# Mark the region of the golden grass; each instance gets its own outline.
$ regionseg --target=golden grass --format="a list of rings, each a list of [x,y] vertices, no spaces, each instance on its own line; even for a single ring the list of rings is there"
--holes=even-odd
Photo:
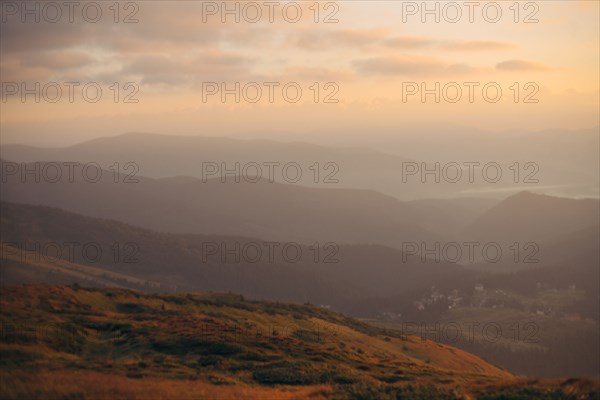
[[[185,381],[156,378],[148,379],[135,379],[114,375],[92,372],[73,371],[43,372],[32,374],[24,372],[11,372],[4,370],[0,372],[0,397],[7,400],[28,399],[69,399],[86,400],[105,399],[150,400],[154,399],[201,400],[236,400],[240,399],[257,400],[302,400],[306,399],[319,400],[330,398],[333,389],[327,385],[280,387],[268,387],[249,385],[215,385],[202,381]]]

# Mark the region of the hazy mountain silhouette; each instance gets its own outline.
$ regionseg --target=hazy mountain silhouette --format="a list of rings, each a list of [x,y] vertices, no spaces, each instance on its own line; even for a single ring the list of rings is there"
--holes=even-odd
[[[234,249],[235,243],[261,243],[259,239],[235,236],[170,234],[151,231],[115,221],[88,217],[53,208],[7,203],[2,203],[2,239],[3,243],[22,244],[29,250],[34,244],[63,243],[94,243],[104,250],[102,258],[92,263],[79,250],[74,253],[73,259],[63,250],[67,264],[59,268],[44,261],[48,257],[43,257],[37,263],[34,257],[19,258],[20,254],[7,250],[2,254],[10,257],[4,260],[3,278],[12,283],[39,283],[48,281],[48,273],[52,271],[53,283],[71,283],[80,280],[95,284],[98,277],[85,266],[125,275],[112,275],[100,276],[107,281],[100,286],[107,286],[112,282],[126,287],[166,291],[179,290],[196,291],[200,290],[231,291],[258,298],[278,299],[302,302],[307,301],[343,306],[363,298],[394,295],[403,291],[448,282],[464,281],[466,275],[475,276],[480,275],[452,264],[427,262],[403,263],[401,252],[381,246],[341,246],[332,258],[335,262],[326,262],[322,255],[316,262],[310,246],[302,246],[302,258],[293,263],[277,251],[272,262],[266,256],[254,263],[244,256],[238,261],[232,256],[221,259],[219,254],[207,256],[203,243],[217,243],[228,249]],[[135,243],[134,262],[115,261],[111,250],[116,243],[123,247],[128,243]],[[161,284],[158,289],[139,282],[129,284],[125,281],[127,276]],[[69,272],[77,269],[77,277]]]
[[[485,212],[464,230],[467,237],[479,240],[487,240],[507,243],[516,242],[527,242],[531,241],[539,243],[549,241],[562,235],[573,233],[597,225],[600,217],[600,202],[596,199],[575,199],[561,198],[527,192],[522,192],[506,199]]]
[[[121,166],[131,161],[139,165],[139,175],[155,178],[182,176],[203,177],[203,163],[226,164],[218,171],[233,170],[238,162],[241,170],[249,163],[261,164],[263,177],[269,177],[269,169],[261,163],[270,162],[280,163],[274,170],[273,178],[280,183],[287,183],[281,170],[286,163],[296,163],[302,168],[302,176],[298,183],[305,186],[364,189],[373,190],[404,200],[416,199],[478,196],[499,199],[523,187],[523,183],[515,184],[506,176],[511,172],[507,170],[516,160],[505,160],[505,179],[498,185],[503,185],[503,190],[498,191],[478,175],[472,184],[468,182],[467,167],[463,166],[463,179],[453,183],[441,178],[436,181],[431,175],[423,182],[419,173],[409,176],[403,182],[403,162],[413,162],[407,155],[411,155],[414,140],[403,147],[405,155],[390,154],[365,147],[343,147],[323,146],[299,142],[284,142],[260,139],[247,140],[199,136],[180,136],[143,133],[130,133],[122,135],[95,139],[64,148],[40,148],[23,145],[3,145],[0,149],[2,159],[18,162],[60,161],[96,162],[106,169],[118,162]],[[471,157],[461,157],[446,153],[444,157],[438,156],[415,160],[419,163],[428,161],[428,168],[432,168],[434,163],[449,159],[460,164],[467,161],[473,161]],[[543,185],[557,184],[551,174],[543,176]],[[491,155],[482,160],[482,165],[491,161],[496,162],[497,158]],[[560,179],[558,183],[571,179],[569,175]],[[256,169],[249,167],[246,172],[253,174]],[[436,147],[440,144],[430,144],[427,148]],[[295,176],[293,167],[288,174]],[[318,175],[314,167],[317,162]],[[528,185],[534,189],[538,185]]]
[[[389,196],[366,190],[309,188],[295,185],[272,183],[264,179],[255,183],[237,182],[231,177],[224,183],[217,179],[209,180],[205,183],[195,178],[170,178],[156,179],[137,177],[138,183],[123,183],[127,176],[119,175],[115,184],[115,172],[105,170],[97,183],[86,182],[80,171],[76,172],[72,183],[65,178],[55,183],[44,180],[37,183],[31,179],[21,180],[18,175],[8,175],[1,194],[1,200],[56,207],[90,216],[115,219],[142,227],[165,232],[239,235],[274,240],[297,241],[307,244],[326,241],[342,244],[381,244],[400,248],[404,241],[439,240],[442,236],[421,227],[422,221],[427,218],[427,212]]]

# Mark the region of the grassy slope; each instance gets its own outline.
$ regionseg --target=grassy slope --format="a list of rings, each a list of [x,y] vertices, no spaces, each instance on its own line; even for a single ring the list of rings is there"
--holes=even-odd
[[[441,396],[469,398],[471,393],[486,393],[486,387],[500,387],[507,382],[516,382],[511,374],[461,350],[374,327],[314,306],[244,300],[241,296],[229,294],[145,295],[123,289],[85,289],[75,286],[21,285],[1,287],[0,316],[3,330],[0,345],[1,398],[254,398],[258,399],[349,398],[395,398],[400,391],[415,398],[435,398]]]
[[[13,373],[17,370],[46,373],[50,370],[77,371],[82,374],[99,373],[148,380],[189,380],[267,390],[273,384],[313,386],[342,384],[420,381],[461,382],[465,380],[489,381],[510,375],[468,354],[448,347],[400,336],[397,332],[386,336],[382,331],[317,307],[246,301],[235,295],[198,294],[192,295],[140,295],[134,292],[114,289],[105,291],[59,286],[32,285],[3,288],[1,308],[4,331],[2,349],[4,366]],[[36,334],[23,331],[35,329]]]

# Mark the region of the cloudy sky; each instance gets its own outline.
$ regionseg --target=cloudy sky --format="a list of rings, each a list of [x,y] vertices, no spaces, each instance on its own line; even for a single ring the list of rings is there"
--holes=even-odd
[[[383,1],[293,2],[228,2],[230,13],[224,12],[222,2],[122,1],[116,10],[112,2],[80,3],[69,16],[69,9],[61,5],[60,16],[55,8],[39,3],[3,2],[1,19],[2,143],[64,143],[133,131],[181,134],[230,135],[308,132],[342,136],[347,130],[370,132],[375,129],[401,133],[416,126],[461,126],[492,131],[590,128],[598,125],[599,91],[599,3],[595,1],[558,1],[520,2],[516,8],[512,1],[480,2],[471,9],[454,2],[439,2],[439,23],[434,14],[423,14],[420,2]],[[86,102],[81,87],[94,83],[87,97],[99,86],[103,92],[97,103]],[[221,97],[222,83],[231,90],[239,82],[239,103],[232,94]],[[40,103],[33,94],[23,96],[23,86],[33,89],[40,83]],[[422,88],[435,89],[439,83],[439,103],[434,92],[422,98]],[[71,103],[65,82],[76,82]],[[23,13],[24,6],[39,10],[39,23],[34,14]],[[61,86],[62,97],[54,103],[56,87]]]

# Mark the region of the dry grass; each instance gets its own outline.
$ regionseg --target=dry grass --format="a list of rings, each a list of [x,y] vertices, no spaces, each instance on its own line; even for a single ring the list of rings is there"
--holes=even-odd
[[[0,296],[0,399],[61,399],[65,400],[116,399],[150,400],[157,399],[245,399],[256,400],[327,399],[373,400],[402,398],[421,399],[556,399],[593,399],[591,395],[598,387],[597,382],[580,380],[562,381],[534,381],[522,380],[468,353],[446,346],[374,327],[316,307],[245,300],[239,296],[214,294],[146,295],[126,290],[41,285],[1,286]],[[26,326],[49,329],[30,331]]]
[[[30,374],[23,372],[13,372],[1,371],[0,376],[0,397],[7,400],[28,399],[59,399],[86,400],[105,399],[150,400],[154,399],[235,400],[239,399],[258,400],[300,400],[307,399],[320,400],[330,398],[332,389],[329,385],[282,387],[273,388],[247,385],[215,385],[201,381],[181,381],[156,378],[148,379],[134,379],[102,373],[73,371],[45,372]]]

